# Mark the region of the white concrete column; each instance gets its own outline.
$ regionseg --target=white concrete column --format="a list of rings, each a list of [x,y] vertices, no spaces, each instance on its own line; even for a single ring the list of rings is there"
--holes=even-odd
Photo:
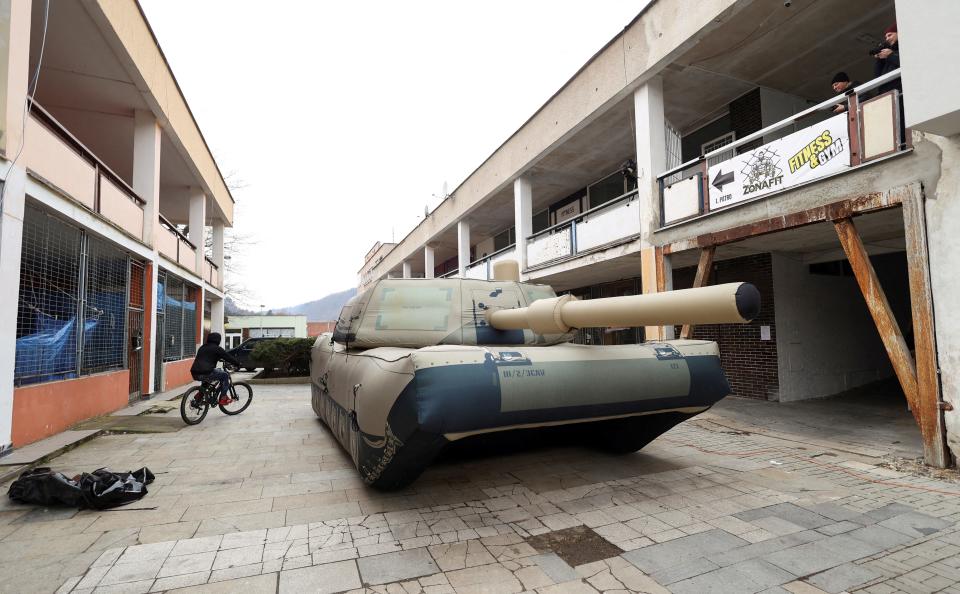
[[[224,237],[225,228],[223,222],[219,220],[215,220],[211,226],[212,240],[212,257],[213,263],[217,266],[220,279],[220,289],[224,291],[225,283],[225,276]]]
[[[16,340],[20,279],[20,267],[25,199],[26,172],[20,165],[9,171],[6,176],[2,209],[0,213],[0,303],[4,304],[0,309],[0,453],[12,445],[12,423]]]
[[[642,248],[649,246],[652,233],[657,227],[660,219],[659,190],[656,177],[666,169],[666,149],[664,105],[662,78],[655,76],[634,92],[638,188],[640,207],[639,211],[642,235],[640,239]]]
[[[0,454],[12,446],[12,424],[16,339],[20,278],[20,267],[25,199],[26,174],[22,162],[5,173],[2,202],[0,206]],[[28,92],[31,0],[14,0],[7,3],[0,18],[8,19],[7,34],[0,41],[5,46],[6,78],[2,83],[5,87],[5,95],[0,97],[0,116],[4,127],[0,143],[6,155],[14,155],[21,149],[23,140],[23,120]]]
[[[161,130],[152,112],[141,110],[136,110],[134,116],[133,189],[145,202],[143,241],[156,250],[156,237],[159,227],[159,189]],[[151,342],[148,346],[151,362],[149,384],[149,392],[153,393],[156,374],[161,372],[154,365],[158,340],[157,317],[154,312],[149,318]],[[151,285],[145,288],[153,294],[153,303],[156,304],[158,287],[157,280],[160,270],[158,257],[155,250],[153,261],[153,273]]]
[[[458,223],[458,258],[459,276],[464,279],[466,275],[466,269],[470,262],[470,249],[471,245],[470,232],[470,223],[465,219],[461,219]]]
[[[412,265],[409,260],[405,260],[402,264],[402,278],[412,278]]]
[[[434,278],[435,265],[434,248],[427,244],[424,248],[424,265],[425,269],[424,278]]]
[[[527,266],[527,237],[532,234],[532,185],[529,179],[525,177],[514,180],[515,216],[515,231],[518,262],[522,280]]]
[[[0,10],[8,14],[0,14],[0,18],[8,19],[5,38],[0,41],[5,47],[6,68],[5,96],[0,95],[0,107],[2,105],[3,133],[0,137],[0,147],[9,158],[18,153],[23,143],[24,115],[27,99],[29,79],[29,58],[31,23],[31,10],[32,0],[14,0],[3,3],[8,8]]]
[[[223,337],[225,334],[224,328],[225,324],[225,300],[215,297],[213,297],[211,301],[211,332],[215,332],[220,333]]]
[[[205,249],[206,197],[202,189],[198,188],[191,188],[190,193],[188,231],[188,238],[196,247],[197,252],[196,257],[195,270],[199,276],[204,277]]]
[[[672,287],[672,275],[669,259],[653,246],[650,240],[660,221],[659,192],[656,176],[666,170],[666,138],[662,78],[656,76],[634,91],[635,120],[639,209],[640,224],[641,268],[642,293],[657,293],[660,283],[668,290]],[[646,327],[646,339],[651,340],[664,340],[673,337],[672,326]]]
[[[156,247],[156,235],[159,225],[160,156],[161,144],[161,129],[152,112],[143,110],[135,110],[134,124],[133,189],[146,203],[144,207],[144,242],[152,247]]]

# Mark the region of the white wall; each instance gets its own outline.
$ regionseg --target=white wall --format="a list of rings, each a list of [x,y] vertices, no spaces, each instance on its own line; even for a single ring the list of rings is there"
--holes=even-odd
[[[810,274],[808,264],[800,261],[797,255],[773,253],[773,269],[778,358],[780,402],[833,395],[870,382],[892,376],[892,368],[854,277]]]
[[[808,103],[804,98],[766,88],[761,88],[761,113],[762,127],[766,127],[783,120],[809,107]],[[813,117],[764,136],[764,143],[768,143],[798,130],[814,124],[818,120]],[[829,81],[825,81],[825,90],[829,92]],[[825,112],[822,116],[826,117],[829,113]]]
[[[960,253],[957,249],[956,241],[958,225],[960,221],[960,135],[947,138],[927,135],[927,139],[937,144],[942,152],[941,176],[937,182],[925,185],[927,232],[931,282],[933,297],[938,357],[941,374],[941,386],[943,400],[952,404],[953,410],[944,413],[948,444],[955,457],[960,458],[960,307],[957,302],[960,291]]]
[[[479,259],[486,255],[488,256],[494,252],[494,237],[490,237],[486,239],[477,243],[475,247],[476,257],[474,258]]]
[[[957,50],[958,30],[960,23],[960,3],[955,0],[896,0],[898,39],[900,49],[906,125],[915,129],[946,136],[960,134],[960,79],[955,74],[947,75],[947,70],[956,71],[954,56]]]

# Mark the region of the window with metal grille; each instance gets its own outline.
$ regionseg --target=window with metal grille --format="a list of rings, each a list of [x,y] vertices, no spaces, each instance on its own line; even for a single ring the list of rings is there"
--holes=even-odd
[[[196,351],[196,327],[197,323],[196,300],[196,288],[187,284],[181,279],[169,273],[163,273],[161,277],[163,289],[162,296],[158,290],[158,302],[162,304],[163,329],[160,334],[163,338],[162,349],[164,361],[173,361],[193,356]]]
[[[36,209],[28,207],[24,216],[16,340],[15,369],[15,384],[20,385],[76,377],[78,372],[77,357],[79,346],[77,327],[83,323],[80,308],[80,282],[82,235],[80,230]]]
[[[730,132],[712,140],[702,145],[701,154],[706,154],[733,143],[735,140],[735,132]],[[721,163],[735,156],[736,150],[732,149],[709,158],[707,162],[708,167]]]
[[[19,385],[74,378],[79,375],[124,368],[126,364],[126,315],[130,260],[128,255],[111,244],[61,220],[39,208],[27,206],[24,216],[16,340],[15,383]]]
[[[129,260],[127,254],[100,239],[88,237],[87,244],[84,301],[85,320],[84,339],[82,343],[82,373],[91,373],[116,368],[123,368],[125,361],[126,310],[127,304]]]

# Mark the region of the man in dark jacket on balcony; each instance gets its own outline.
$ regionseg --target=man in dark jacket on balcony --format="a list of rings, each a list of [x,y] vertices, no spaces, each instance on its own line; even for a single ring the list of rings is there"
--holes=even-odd
[[[221,335],[216,332],[211,332],[206,341],[198,350],[190,371],[194,380],[208,382],[220,381],[220,404],[229,404],[230,374],[225,370],[217,369],[217,365],[220,361],[224,361],[239,368],[240,362],[224,350],[220,345]]]
[[[878,77],[900,68],[899,50],[898,41],[897,25],[895,23],[884,31],[884,40],[882,49],[871,55],[876,59],[874,66],[874,76]],[[885,83],[878,88],[878,95],[890,90],[896,89],[902,93],[902,87],[900,79]]]
[[[859,83],[852,82],[846,72],[841,71],[834,76],[831,82],[832,91],[837,94],[844,94],[849,90],[859,85]],[[842,113],[847,111],[847,103],[840,103],[829,109],[835,113]]]

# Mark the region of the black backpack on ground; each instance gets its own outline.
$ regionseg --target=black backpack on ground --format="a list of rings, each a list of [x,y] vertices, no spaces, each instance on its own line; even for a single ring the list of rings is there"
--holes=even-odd
[[[101,468],[89,474],[85,473],[73,479],[45,467],[26,471],[9,487],[8,496],[18,502],[48,506],[63,505],[74,507],[97,509],[105,509],[122,505],[138,500],[147,494],[146,486],[154,480],[154,475],[145,467],[133,472],[117,473]]]
[[[123,505],[140,499],[148,493],[146,485],[152,483],[155,477],[148,468],[144,467],[136,471],[123,473],[115,473],[106,469],[98,469],[91,474],[83,473],[79,480],[79,485],[83,498],[84,507],[95,509],[104,509]]]
[[[81,506],[83,499],[80,488],[77,482],[58,472],[54,472],[48,466],[25,471],[10,485],[8,496],[17,502],[49,506],[64,505],[74,507]]]

